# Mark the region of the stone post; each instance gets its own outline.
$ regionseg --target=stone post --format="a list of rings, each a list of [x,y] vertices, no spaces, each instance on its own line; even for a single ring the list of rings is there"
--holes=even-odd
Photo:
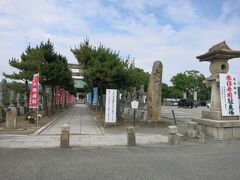
[[[197,122],[189,122],[188,125],[188,137],[190,137],[195,138],[197,135]]]
[[[136,145],[135,130],[136,129],[132,126],[131,126],[127,128],[127,142],[129,147],[135,147]]]
[[[6,125],[5,123],[6,128],[13,129],[17,128],[17,122],[16,120],[17,112],[15,107],[11,107],[13,108],[8,108],[6,114]]]
[[[64,124],[63,126],[62,124],[61,133],[60,144],[60,148],[69,148],[70,131],[70,125],[68,124]]]
[[[199,142],[200,144],[204,144],[205,142],[205,134],[202,132],[200,132],[199,135]]]
[[[176,126],[168,126],[168,133],[169,131],[168,139],[168,143],[171,145],[177,145],[178,141],[177,143],[177,134],[178,130]]]

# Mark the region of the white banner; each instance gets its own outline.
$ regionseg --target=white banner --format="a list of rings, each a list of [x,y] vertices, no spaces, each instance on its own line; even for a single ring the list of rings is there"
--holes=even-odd
[[[239,116],[239,109],[238,92],[237,81],[236,76],[229,74],[219,74],[220,84],[220,92],[221,100],[222,116]]]
[[[117,89],[106,89],[106,96],[105,113],[105,122],[110,123],[116,123],[116,115],[117,99]]]

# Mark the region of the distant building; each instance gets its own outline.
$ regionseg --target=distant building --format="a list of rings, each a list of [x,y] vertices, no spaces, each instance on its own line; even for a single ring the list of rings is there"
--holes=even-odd
[[[69,69],[72,71],[72,77],[74,80],[74,86],[76,89],[78,93],[77,94],[77,98],[79,99],[83,97],[84,95],[84,87],[86,83],[85,83],[83,75],[84,70],[84,66],[80,64],[68,64]]]

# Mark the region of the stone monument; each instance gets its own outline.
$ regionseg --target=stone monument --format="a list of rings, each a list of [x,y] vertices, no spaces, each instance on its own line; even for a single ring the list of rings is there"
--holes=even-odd
[[[14,107],[15,93],[14,89],[13,91],[12,89],[10,92],[10,100],[9,98],[10,102],[10,106],[9,104],[10,107]]]
[[[224,41],[210,48],[208,52],[204,54],[196,57],[200,62],[205,61],[210,61],[210,70],[211,74],[210,77],[206,78],[205,83],[211,87],[211,104],[210,111],[202,111],[202,118],[196,119],[192,119],[192,121],[197,122],[200,131],[209,136],[219,139],[225,139],[240,138],[240,123],[239,116],[222,116],[221,101],[220,97],[219,76],[220,73],[224,74],[228,74],[229,67],[228,60],[234,58],[240,57],[240,51],[236,51],[231,49]]]
[[[155,61],[153,65],[152,71],[150,77],[148,84],[147,99],[147,106],[148,122],[150,127],[154,127],[156,126],[158,121],[160,121],[161,115],[160,117],[161,109],[161,105],[162,97],[161,99],[162,89],[162,69],[163,67],[162,62],[158,61]]]
[[[136,87],[133,87],[132,92],[132,100],[137,100],[137,92]]]
[[[22,106],[21,102],[22,94],[19,92],[17,92],[17,99],[16,97],[17,103],[18,114],[19,113],[18,115],[23,115],[24,113],[24,106]]]
[[[144,85],[141,85],[139,90],[138,95],[139,109],[143,109],[144,107],[144,96],[145,94],[144,89]]]
[[[130,109],[131,97],[131,93],[127,91],[127,95],[126,100],[124,105],[126,106],[124,107],[129,107]]]
[[[15,107],[10,107],[7,109],[6,116],[6,120],[5,124],[6,128],[13,129],[17,128],[17,122],[16,118],[17,116],[17,112]]]

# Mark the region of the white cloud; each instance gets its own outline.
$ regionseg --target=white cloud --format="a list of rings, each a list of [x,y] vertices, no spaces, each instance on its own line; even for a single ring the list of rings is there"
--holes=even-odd
[[[54,43],[56,50],[67,56],[70,62],[77,62],[70,51],[70,47],[78,46],[87,36],[96,47],[101,42],[107,47],[120,51],[120,55],[135,57],[136,65],[148,71],[151,71],[153,60],[161,60],[164,66],[163,75],[164,82],[169,82],[171,77],[177,73],[187,70],[195,69],[209,76],[208,63],[199,63],[195,57],[205,52],[213,45],[224,40],[234,49],[240,49],[240,33],[238,27],[240,27],[240,16],[237,11],[240,5],[239,0],[231,0],[222,4],[222,7],[215,7],[221,10],[219,17],[209,19],[207,12],[200,15],[197,13],[196,8],[191,1],[177,0],[179,1],[157,0],[126,0],[116,1],[108,0],[108,2],[95,0],[89,1],[80,1],[70,0],[66,1],[48,0],[34,0],[27,2],[20,0],[1,0],[0,5],[0,46],[1,52],[0,57],[2,61],[0,73],[7,70],[12,71],[13,69],[7,66],[8,60],[12,57],[19,58],[21,54],[29,43],[34,46],[42,41],[49,39]],[[231,71],[238,73],[237,68],[239,62],[234,61]],[[159,16],[161,13],[165,18]],[[156,10],[152,11],[148,8]]]

